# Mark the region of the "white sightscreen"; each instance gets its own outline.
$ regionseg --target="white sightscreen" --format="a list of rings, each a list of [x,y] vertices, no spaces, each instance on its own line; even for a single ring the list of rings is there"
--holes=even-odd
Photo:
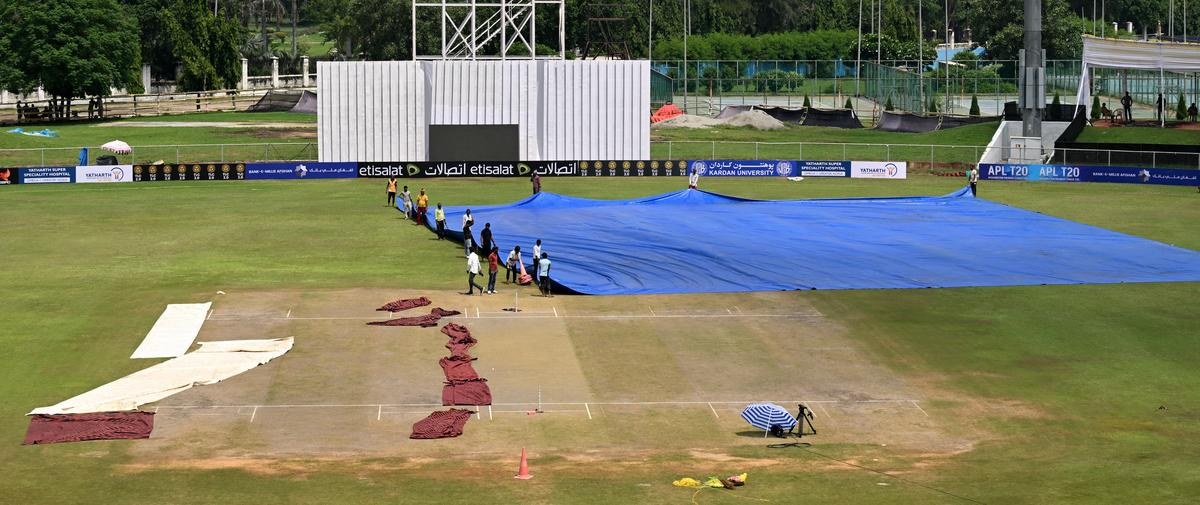
[[[423,160],[426,152],[426,104],[424,98],[424,76],[419,66],[411,62],[356,62],[350,63],[318,62],[318,140],[320,161],[346,161]]]
[[[645,61],[527,61],[321,62],[318,69],[318,135],[321,161],[425,161],[427,157],[427,127],[431,124],[470,125],[518,124],[520,128],[520,152],[523,160],[632,160],[649,159],[649,63]]]
[[[520,124],[520,155],[522,160],[541,160],[536,126],[538,122],[537,62],[531,61],[505,62],[439,61],[422,63],[427,80],[430,103],[429,124],[448,125],[480,124],[485,125]],[[419,161],[426,159],[424,151]]]
[[[649,63],[645,61],[611,62],[604,61],[547,61],[544,66],[542,93],[544,107],[543,160],[649,160]]]

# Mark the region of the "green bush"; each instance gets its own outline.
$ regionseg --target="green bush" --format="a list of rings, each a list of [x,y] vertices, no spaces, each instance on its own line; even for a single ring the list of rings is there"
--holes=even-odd
[[[1052,102],[1052,106],[1057,107],[1061,105],[1061,102],[1060,95],[1056,92],[1053,98]]]
[[[886,111],[892,111],[894,110],[894,106],[891,97],[889,96],[886,100],[884,107],[885,112]]]
[[[851,99],[847,98],[845,102],[844,107],[846,109],[853,109],[854,107]]]
[[[809,96],[806,94],[804,97],[803,103],[803,107],[806,108],[811,108],[811,102]]]
[[[1092,120],[1099,120],[1101,117],[1101,106],[1100,101],[1098,96],[1094,96],[1091,108],[1091,113],[1090,115]]]
[[[1178,97],[1178,99],[1175,113],[1176,119],[1181,121],[1187,119],[1187,107],[1185,97],[1182,93]]]
[[[927,113],[937,113],[939,109],[939,102],[936,96],[931,96],[928,101]]]
[[[969,115],[974,116],[980,116],[981,114],[977,96],[973,94],[969,111]]]

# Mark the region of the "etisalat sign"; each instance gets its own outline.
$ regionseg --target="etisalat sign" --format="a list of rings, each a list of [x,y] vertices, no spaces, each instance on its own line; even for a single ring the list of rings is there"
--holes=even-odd
[[[501,162],[464,161],[466,162],[410,162],[388,163],[364,162],[358,163],[358,177],[379,178],[474,177],[530,177],[535,173],[541,176],[580,176],[580,166],[578,161]]]

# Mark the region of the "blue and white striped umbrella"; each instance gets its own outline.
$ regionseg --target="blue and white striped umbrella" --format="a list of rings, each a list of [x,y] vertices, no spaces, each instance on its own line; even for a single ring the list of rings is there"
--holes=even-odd
[[[782,407],[769,403],[759,403],[750,405],[743,410],[741,417],[754,427],[765,430],[769,430],[772,425],[778,425],[785,429],[791,429],[797,424],[797,420]]]

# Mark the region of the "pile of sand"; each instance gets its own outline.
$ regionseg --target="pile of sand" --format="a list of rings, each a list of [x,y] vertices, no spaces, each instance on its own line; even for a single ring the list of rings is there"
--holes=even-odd
[[[724,119],[716,119],[700,116],[685,114],[650,125],[652,129],[671,128],[708,128],[717,126],[749,127],[761,130],[772,130],[781,129],[787,127],[784,123],[759,110],[749,110]]]
[[[760,110],[750,110],[735,115],[723,120],[728,126],[743,127],[750,127],[761,130],[773,130],[782,129],[787,126],[781,121]]]
[[[668,128],[707,128],[724,124],[723,121],[706,117],[686,114],[683,114],[651,125],[651,129]]]

